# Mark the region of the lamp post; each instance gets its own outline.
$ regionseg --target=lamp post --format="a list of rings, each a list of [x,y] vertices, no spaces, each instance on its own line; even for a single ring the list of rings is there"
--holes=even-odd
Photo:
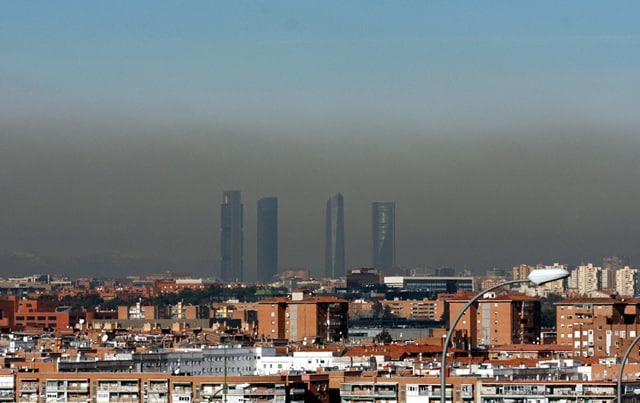
[[[453,333],[459,321],[467,309],[485,294],[493,290],[509,285],[519,283],[531,282],[538,286],[550,282],[566,278],[571,274],[567,270],[560,268],[553,268],[549,269],[537,269],[532,271],[529,275],[527,279],[514,280],[503,282],[485,289],[480,292],[464,305],[451,324],[444,343],[441,360],[440,375],[441,384],[440,389],[440,403],[446,403],[446,360],[449,343]]]
[[[620,364],[617,380],[617,398],[616,403],[622,403],[622,384],[623,370],[627,360],[633,348],[640,340],[640,336],[637,336],[632,342],[627,349],[623,358]]]

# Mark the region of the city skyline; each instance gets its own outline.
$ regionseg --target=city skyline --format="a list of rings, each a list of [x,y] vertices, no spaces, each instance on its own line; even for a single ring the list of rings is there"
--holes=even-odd
[[[371,265],[371,201],[392,200],[401,206],[402,225],[396,228],[396,264],[404,268],[446,266],[477,271],[529,262],[581,263],[618,253],[639,262],[640,204],[640,114],[636,112],[640,99],[640,3],[625,0],[612,5],[588,1],[481,4],[468,1],[454,2],[353,3],[333,2],[224,3],[196,1],[189,7],[167,2],[95,2],[79,7],[73,2],[36,3],[8,0],[0,4],[0,263],[0,276],[14,273],[31,261],[48,272],[98,273],[172,270],[207,275],[220,271],[219,199],[226,189],[239,189],[248,206],[266,194],[279,197],[279,267],[308,268],[316,275],[324,273],[324,201],[338,190],[345,196],[346,268]],[[257,210],[252,207],[244,210],[245,278],[254,280],[257,263]]]

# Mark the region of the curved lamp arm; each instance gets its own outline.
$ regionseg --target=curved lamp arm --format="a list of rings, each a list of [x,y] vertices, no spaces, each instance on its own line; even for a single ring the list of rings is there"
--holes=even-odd
[[[453,333],[459,321],[469,307],[487,293],[498,288],[517,283],[529,282],[529,279],[521,279],[519,280],[514,280],[505,282],[492,286],[481,291],[465,304],[463,308],[459,312],[451,324],[444,343],[441,360],[440,375],[441,384],[440,395],[440,403],[445,403],[446,395],[445,391],[446,385],[446,360],[449,343]]]
[[[563,268],[554,268],[547,269],[537,269],[532,271],[529,275],[527,279],[520,279],[503,282],[483,290],[473,297],[460,311],[452,323],[446,337],[445,343],[443,347],[440,372],[441,386],[440,403],[445,403],[446,395],[446,361],[448,346],[454,330],[463,315],[468,308],[485,294],[495,289],[508,285],[518,283],[530,282],[537,286],[550,282],[566,278],[571,274]]]
[[[622,403],[622,384],[623,370],[627,360],[633,348],[640,340],[640,336],[637,336],[632,342],[627,349],[623,358],[620,364],[617,381],[617,399],[616,403]]]

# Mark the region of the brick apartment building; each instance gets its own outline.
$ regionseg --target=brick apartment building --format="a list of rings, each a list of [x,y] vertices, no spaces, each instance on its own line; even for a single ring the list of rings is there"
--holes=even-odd
[[[556,303],[556,321],[557,345],[573,345],[573,357],[593,357],[597,358],[614,357],[622,357],[630,344],[640,333],[640,299],[606,297],[604,298],[572,298],[563,300]],[[636,347],[629,357],[638,360],[640,356]]]
[[[539,298],[518,294],[505,294],[487,293],[484,297],[477,301],[477,304],[468,308],[457,325],[453,343],[458,348],[469,348],[469,345],[476,346],[488,346],[535,343],[539,341],[540,329],[540,314],[541,302]],[[463,307],[474,295],[469,293],[465,294],[460,293],[445,296],[449,309],[449,324],[455,318]]]
[[[403,300],[401,299],[385,300],[380,301],[383,307],[388,307],[389,311],[395,316],[412,320],[440,320],[444,312],[444,302],[441,300],[431,300],[427,298],[419,300],[413,299]]]
[[[328,403],[328,393],[329,377],[325,374],[315,374],[223,377],[219,376],[182,376],[178,374],[136,373],[94,373],[25,372],[11,375],[0,374],[0,395],[3,400],[22,403],[43,401],[52,402],[199,402],[225,401],[234,402],[252,401],[275,402],[297,402]]]
[[[258,335],[263,337],[281,339],[287,339],[294,342],[305,340],[338,341],[348,336],[348,301],[332,297],[318,297],[305,295],[301,292],[294,292],[291,297],[279,297],[267,299],[259,302],[258,307]]]
[[[95,310],[77,309],[71,307],[59,306],[58,301],[48,300],[40,300],[22,299],[17,296],[5,296],[0,299],[0,328],[3,332],[20,331],[28,329],[32,330],[57,329],[64,329],[73,327],[77,324],[93,320],[95,316]]]

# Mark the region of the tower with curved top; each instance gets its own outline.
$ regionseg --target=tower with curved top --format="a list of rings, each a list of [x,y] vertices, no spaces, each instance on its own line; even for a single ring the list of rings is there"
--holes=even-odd
[[[374,202],[372,205],[372,261],[373,267],[382,271],[388,273],[395,267],[396,250],[395,231],[395,202]]]

